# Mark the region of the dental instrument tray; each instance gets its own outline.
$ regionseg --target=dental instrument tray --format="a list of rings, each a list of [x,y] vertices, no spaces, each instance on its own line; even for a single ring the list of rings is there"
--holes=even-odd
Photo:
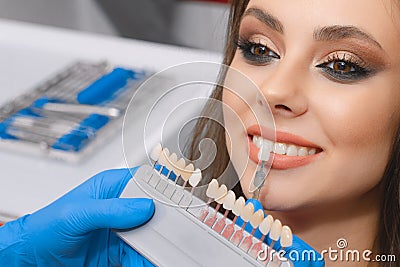
[[[117,132],[121,127],[124,114],[129,102],[135,91],[140,85],[151,73],[147,70],[118,67],[114,67],[104,62],[95,64],[86,62],[76,62],[62,70],[57,74],[26,93],[0,106],[0,147],[23,152],[44,155],[68,161],[77,162],[90,153],[109,137]]]

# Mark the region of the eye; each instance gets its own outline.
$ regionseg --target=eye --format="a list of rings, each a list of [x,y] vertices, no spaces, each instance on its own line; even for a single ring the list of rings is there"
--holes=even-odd
[[[246,40],[240,39],[237,44],[236,44],[238,48],[242,53],[243,57],[248,61],[253,64],[261,65],[266,64],[274,60],[280,59],[280,56],[272,50],[265,45],[260,43],[253,42]]]
[[[266,47],[258,44],[259,45],[255,45],[251,46],[251,53],[257,56],[262,56],[266,54],[268,52]]]
[[[343,61],[335,61],[337,62],[332,62],[326,66],[332,69],[337,72],[346,73],[353,72],[357,69],[351,63]]]
[[[371,74],[371,71],[362,60],[358,59],[351,55],[345,54],[341,55],[341,56],[336,53],[330,56],[329,56],[327,60],[323,63],[315,66],[322,69],[330,78],[343,82],[348,82],[357,81],[367,77]]]

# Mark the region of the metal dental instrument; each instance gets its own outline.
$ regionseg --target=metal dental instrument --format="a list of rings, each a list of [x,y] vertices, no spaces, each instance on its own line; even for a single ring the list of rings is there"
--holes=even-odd
[[[119,109],[111,107],[97,106],[89,105],[75,104],[53,103],[48,103],[43,106],[44,111],[45,110],[60,112],[65,113],[70,113],[85,114],[87,115],[95,113],[96,114],[103,115],[111,117],[117,117],[121,115],[121,111]]]
[[[260,166],[255,175],[253,181],[254,190],[253,193],[253,197],[254,199],[258,199],[260,194],[261,189],[263,186],[265,182],[266,176],[265,165],[268,161],[270,157],[270,153],[273,149],[271,147],[263,143],[260,148],[258,154],[258,158],[260,162]]]
[[[258,200],[260,193],[261,189],[263,186],[265,182],[266,177],[266,173],[264,169],[265,169],[264,164],[265,166],[265,161],[261,161],[260,167],[258,171],[257,171],[253,180],[253,184],[255,188],[255,189],[253,192],[253,198]]]

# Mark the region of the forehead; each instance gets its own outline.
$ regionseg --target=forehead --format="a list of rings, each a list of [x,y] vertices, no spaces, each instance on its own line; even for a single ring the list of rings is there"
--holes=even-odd
[[[375,38],[387,52],[400,49],[400,4],[395,0],[309,0],[250,0],[247,9],[252,8],[258,8],[269,13],[281,21],[285,29],[285,33],[289,34],[293,32],[305,34],[312,34],[315,28],[336,25],[354,26],[366,32]]]

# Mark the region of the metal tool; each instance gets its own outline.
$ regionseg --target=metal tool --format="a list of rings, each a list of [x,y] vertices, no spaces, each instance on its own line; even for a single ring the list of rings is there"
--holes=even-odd
[[[255,188],[253,192],[253,197],[254,199],[258,199],[260,194],[261,189],[263,186],[265,182],[266,178],[265,166],[265,162],[263,161],[261,161],[260,166],[255,175],[253,180],[253,184]]]

